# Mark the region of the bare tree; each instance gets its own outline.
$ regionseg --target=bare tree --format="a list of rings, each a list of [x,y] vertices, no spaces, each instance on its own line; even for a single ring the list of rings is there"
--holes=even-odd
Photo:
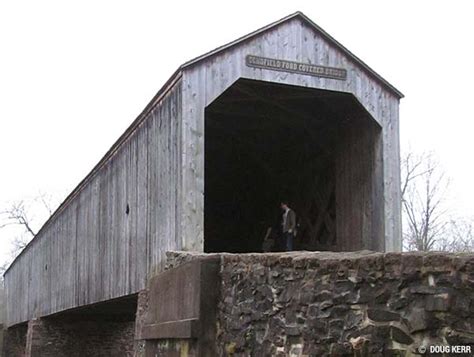
[[[23,227],[33,238],[36,234],[31,225],[31,221],[28,214],[26,207],[25,209],[25,204],[23,200],[15,202],[8,208],[0,212],[0,215],[3,216],[3,222],[0,226],[0,229],[10,225],[18,225]]]
[[[474,252],[474,221],[464,218],[459,218],[453,219],[452,217],[447,224],[446,231],[446,239],[441,239],[438,245],[438,249],[442,251],[457,252]]]
[[[404,225],[403,236],[404,242],[403,246],[405,250],[429,251],[433,250],[455,252],[474,252],[474,221],[466,217],[453,217],[453,213],[446,207],[445,200],[449,188],[450,182],[433,153],[424,153],[420,155],[409,153],[402,159],[402,184],[401,188],[402,194],[403,220]]]
[[[25,199],[11,203],[8,207],[0,211],[0,229],[15,226],[20,228],[12,231],[13,235],[11,241],[12,247],[10,255],[11,259],[0,265],[0,273],[3,277],[3,273],[10,264],[13,259],[20,253],[37,233],[37,229],[43,221],[51,216],[54,211],[53,199],[51,195],[41,193],[33,199]]]
[[[408,250],[428,251],[438,249],[438,245],[442,240],[447,238],[445,235],[448,222],[447,218],[447,211],[444,205],[444,201],[449,184],[449,180],[440,167],[439,163],[431,152],[420,155],[409,153],[402,161],[402,204],[403,208],[405,229],[404,230],[404,248]]]

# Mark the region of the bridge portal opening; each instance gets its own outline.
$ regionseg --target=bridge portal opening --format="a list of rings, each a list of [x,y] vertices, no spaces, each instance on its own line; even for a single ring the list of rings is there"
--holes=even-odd
[[[207,107],[205,113],[205,196],[204,230],[205,252],[260,252],[268,227],[275,233],[279,230],[280,200],[287,199],[298,216],[298,231],[294,244],[294,250],[321,250],[344,251],[364,249],[383,250],[383,161],[381,155],[381,128],[370,115],[351,94],[244,79],[239,79]],[[274,245],[271,249],[280,249]]]

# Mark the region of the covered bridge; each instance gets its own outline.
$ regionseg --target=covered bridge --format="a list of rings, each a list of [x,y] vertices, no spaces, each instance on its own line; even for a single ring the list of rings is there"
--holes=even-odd
[[[67,198],[5,273],[8,326],[72,309],[124,297],[134,298],[145,285],[148,277],[163,268],[166,250],[249,252],[260,251],[265,228],[273,224],[281,197],[287,197],[301,220],[296,249],[344,251],[367,249],[379,251],[398,251],[401,247],[399,149],[399,101],[403,95],[373,70],[304,15],[298,12],[184,64],[176,71],[143,111],[90,173]]]

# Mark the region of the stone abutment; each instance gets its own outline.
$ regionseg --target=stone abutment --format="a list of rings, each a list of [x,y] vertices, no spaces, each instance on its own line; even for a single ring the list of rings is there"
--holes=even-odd
[[[166,356],[407,356],[432,355],[433,347],[456,348],[467,356],[474,354],[474,254],[422,253],[379,253],[364,251],[351,253],[307,252],[252,254],[210,254],[179,252],[169,252],[167,270],[151,278],[146,289],[134,298],[134,305],[121,303],[121,314],[103,308],[100,315],[86,319],[80,313],[42,318],[9,328],[5,334],[4,356],[133,356],[137,357]],[[127,311],[134,308],[132,317]]]

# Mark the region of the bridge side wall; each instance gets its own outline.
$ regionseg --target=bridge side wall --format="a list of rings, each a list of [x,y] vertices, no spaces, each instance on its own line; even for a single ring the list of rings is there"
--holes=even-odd
[[[7,326],[75,307],[86,305],[135,293],[144,288],[148,274],[159,269],[163,264],[164,252],[171,249],[182,249],[178,221],[180,207],[181,115],[182,111],[181,86],[179,81],[155,106],[143,121],[92,178],[86,184],[42,229],[5,275],[7,298]]]

